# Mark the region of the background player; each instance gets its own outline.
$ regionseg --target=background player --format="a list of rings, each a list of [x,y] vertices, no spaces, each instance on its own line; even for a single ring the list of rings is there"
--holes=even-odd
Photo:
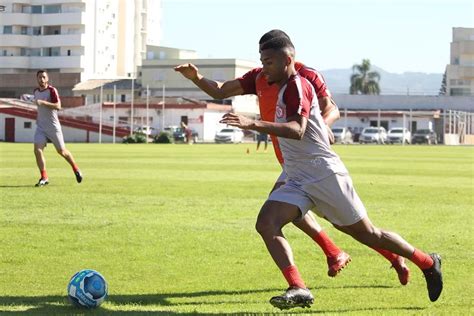
[[[61,102],[56,88],[48,84],[49,79],[46,70],[39,70],[37,73],[38,88],[34,89],[34,101],[37,105],[37,125],[34,137],[34,151],[37,163],[41,176],[36,186],[46,186],[49,182],[46,170],[46,163],[43,151],[49,139],[53,143],[57,151],[71,166],[75,175],[77,183],[81,183],[83,178],[82,174],[74,160],[72,154],[66,149],[60,124],[57,113],[61,108]]]

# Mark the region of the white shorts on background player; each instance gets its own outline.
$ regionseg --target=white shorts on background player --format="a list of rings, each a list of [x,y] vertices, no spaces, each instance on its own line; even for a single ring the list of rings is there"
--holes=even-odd
[[[54,145],[57,151],[61,150],[65,148],[65,144],[62,132],[61,130],[53,129],[45,130],[42,128],[38,126],[36,129],[34,137],[34,143],[40,145],[47,145],[47,141],[50,140]]]

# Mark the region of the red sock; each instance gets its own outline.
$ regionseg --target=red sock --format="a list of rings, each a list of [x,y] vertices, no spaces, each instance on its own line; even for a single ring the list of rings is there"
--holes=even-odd
[[[45,169],[40,171],[41,175],[41,178],[44,179],[48,179],[48,176],[46,171]]]
[[[72,167],[74,172],[76,172],[80,169],[79,168],[75,163]]]
[[[337,256],[341,251],[332,241],[324,231],[320,231],[320,232],[313,236],[313,240],[319,245],[327,257],[337,257]]]
[[[431,257],[427,254],[417,249],[416,248],[410,259],[411,261],[417,265],[420,269],[424,270],[432,267],[434,263]]]
[[[387,259],[391,263],[398,259],[399,255],[396,254],[384,249],[378,248],[373,247],[374,250],[378,252]]]
[[[305,284],[301,277],[296,265],[291,265],[281,270],[283,271],[282,272],[289,285],[289,286],[293,286],[301,288],[306,288]]]

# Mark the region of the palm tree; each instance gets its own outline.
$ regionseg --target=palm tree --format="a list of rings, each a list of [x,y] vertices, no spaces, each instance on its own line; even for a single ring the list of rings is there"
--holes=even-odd
[[[380,95],[380,89],[379,85],[380,75],[377,71],[370,71],[371,65],[369,59],[363,59],[361,65],[355,64],[353,67],[353,73],[350,78],[351,82],[350,90],[350,94],[369,94]]]

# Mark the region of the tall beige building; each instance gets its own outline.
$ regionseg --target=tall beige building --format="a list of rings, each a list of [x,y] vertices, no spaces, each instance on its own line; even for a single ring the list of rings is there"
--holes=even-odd
[[[453,39],[451,43],[450,63],[446,69],[446,94],[452,96],[474,96],[474,28],[453,28]]]
[[[20,93],[29,92],[36,84],[34,73],[39,69],[48,69],[52,83],[57,86],[62,95],[72,95],[71,88],[79,82],[91,79],[110,79],[136,76],[137,69],[145,57],[147,44],[158,44],[161,39],[161,0],[5,0],[1,2],[5,7],[4,12],[0,12],[0,97],[17,97]]]

